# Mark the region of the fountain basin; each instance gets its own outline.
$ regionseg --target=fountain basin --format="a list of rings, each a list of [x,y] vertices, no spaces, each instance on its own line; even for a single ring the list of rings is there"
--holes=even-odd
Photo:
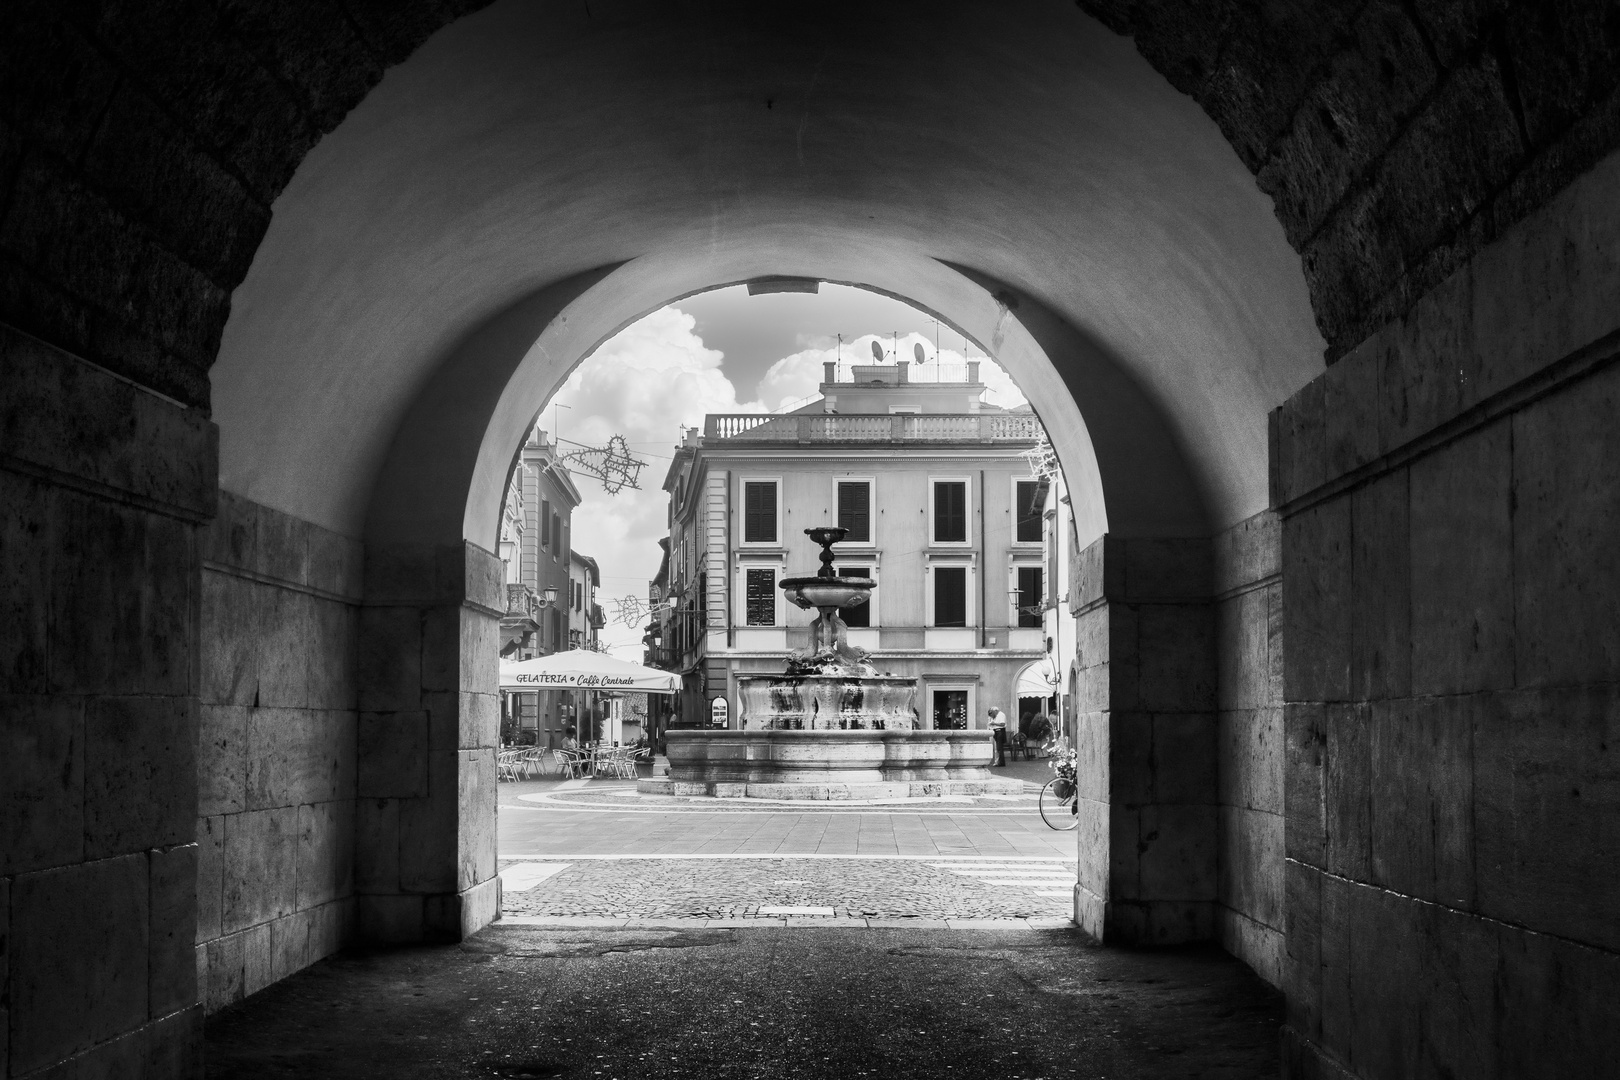
[[[673,730],[666,733],[666,748],[670,764],[669,777],[638,781],[641,793],[796,800],[888,799],[960,794],[1017,794],[1023,791],[1022,781],[993,777],[990,768],[995,752],[989,731],[815,730],[762,729],[738,731]]]
[[[747,676],[738,678],[738,694],[742,724],[745,729],[764,728],[783,730],[911,730],[917,726],[915,703],[916,679],[889,675],[822,674]]]

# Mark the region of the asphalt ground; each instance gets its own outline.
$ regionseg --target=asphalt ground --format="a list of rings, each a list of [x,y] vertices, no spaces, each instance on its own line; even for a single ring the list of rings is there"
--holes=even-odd
[[[347,953],[322,962],[209,1019],[205,1074],[212,1078],[406,1079],[431,1078],[770,1078],[774,1080],[993,1078],[1275,1078],[1281,998],[1236,961],[1211,948],[1133,952],[1095,947],[1068,930],[776,929],[551,930],[497,925],[458,945]]]

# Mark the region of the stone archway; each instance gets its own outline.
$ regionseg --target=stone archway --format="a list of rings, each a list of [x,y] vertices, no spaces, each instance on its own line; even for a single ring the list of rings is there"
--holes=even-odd
[[[1168,160],[1196,158],[1212,218],[1271,222],[1275,197],[1275,220],[1247,238],[1289,257],[1287,332],[1268,338],[1278,307],[1240,302],[1253,268],[1197,226],[1105,232],[1052,233],[1048,253],[1021,268],[994,257],[996,235],[1096,186],[996,191],[1001,208],[944,258],[1012,284],[1106,347],[1161,405],[1178,397],[1232,403],[1223,379],[1247,371],[1244,407],[1175,421],[1213,513],[1216,699],[1219,738],[1249,732],[1262,788],[1221,793],[1215,837],[1237,884],[1215,910],[1254,913],[1286,978],[1297,1063],[1387,1077],[1415,1071],[1424,1052],[1452,1071],[1591,1065],[1578,1055],[1614,1029],[1593,1003],[1614,1000],[1612,896],[1582,877],[1602,813],[1562,801],[1600,790],[1614,652],[1605,491],[1559,479],[1612,475],[1612,230],[1616,38],[1607,6],[1281,5],[1086,5],[1134,42],[1106,38],[1078,12],[1026,6],[1010,13],[915,7],[734,18],[718,56],[788,31],[797,46],[883,41],[914,22],[936,27],[925,62],[986,48],[1001,62],[974,89],[1043,57],[1048,71],[1112,71],[1092,99],[1129,107],[1128,83],[1164,107],[1133,124],[1169,123]],[[563,227],[601,206],[559,197],[529,203],[557,265],[505,264],[508,291],[451,295],[430,320],[418,295],[290,347],[255,300],[253,273],[300,262],[260,243],[323,163],[336,129],[470,32],[469,5],[393,5],[385,18],[351,4],[277,21],[201,6],[159,13],[98,7],[16,9],[8,92],[1,314],[6,323],[5,476],[15,635],[6,654],[8,785],[32,810],[7,836],[11,1071],[179,1060],[195,1042],[194,924],[232,929],[204,945],[239,995],[332,946],[352,912],[340,853],[357,700],[340,664],[307,664],[360,649],[357,571],[369,477],[448,343],[517,297],[639,252],[581,248]],[[1152,580],[1173,547],[1126,535],[1095,549],[1091,591],[1073,598],[1105,637],[1090,687],[1117,713],[1122,632],[1199,595]],[[1074,297],[1136,301],[1147,294],[1094,257],[1133,247],[1146,266],[1160,253],[1246,315],[1218,329],[1132,341]],[[911,79],[839,115],[912,128],[917,110],[999,120],[1028,136],[1027,159],[1075,145],[1083,114],[983,95],[953,111]],[[309,399],[254,392],[218,404],[225,485],[217,516],[210,372],[229,319],[244,334],[213,372],[222,387],[244,340],[247,374],[293,365]],[[1280,811],[1287,789],[1287,898],[1241,893],[1269,879],[1219,820]],[[790,154],[751,190],[834,214],[861,203],[815,187]],[[777,117],[808,116],[823,83],[808,77],[735,99]],[[242,717],[229,739],[203,746],[205,791],[193,790],[196,702]],[[276,753],[246,753],[295,731],[333,735],[295,784]],[[375,267],[351,262],[348,275],[305,275],[302,317],[345,295]],[[1467,791],[1473,829],[1422,836],[1375,805],[1431,819]],[[379,390],[377,358],[398,374],[377,428],[345,423],[345,405]],[[697,177],[724,195],[686,236],[703,244],[739,192],[719,166]],[[956,222],[960,203],[900,183],[894,206]],[[1351,932],[1385,941],[1401,978],[1352,961]],[[215,841],[187,842],[197,804],[241,819]],[[968,187],[997,173],[967,147],[941,170]],[[1269,757],[1278,694],[1289,686],[1288,754]],[[229,867],[240,877],[198,908],[190,882]],[[337,444],[277,422],[322,411]],[[1276,679],[1277,638],[1251,629],[1288,624],[1286,677]],[[367,220],[365,200],[328,205],[327,221]],[[1488,977],[1507,1006],[1499,1015],[1469,990]],[[1112,175],[1124,187],[1158,174],[1138,160]],[[382,209],[409,223],[430,203],[405,199]],[[80,934],[57,933],[60,911],[87,912]],[[1311,315],[1336,364],[1318,372]],[[279,659],[249,666],[244,649],[267,641]],[[565,86],[542,100],[564,115],[577,100]],[[421,348],[373,348],[393,327]],[[283,710],[287,725],[253,724],[252,708]],[[269,418],[258,442],[229,416]],[[703,156],[650,154],[648,172]],[[1472,545],[1487,553],[1461,573],[1453,554]],[[708,72],[697,96],[731,103]],[[875,188],[898,173],[846,170]],[[633,35],[640,8],[614,13]]]

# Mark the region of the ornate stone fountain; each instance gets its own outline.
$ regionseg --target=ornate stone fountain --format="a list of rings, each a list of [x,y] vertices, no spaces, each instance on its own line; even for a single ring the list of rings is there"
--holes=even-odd
[[[867,602],[876,583],[868,579],[841,577],[834,572],[832,546],[846,534],[842,527],[804,530],[821,548],[821,570],[814,576],[785,578],[780,584],[788,600],[800,608],[817,610],[809,647],[791,654],[782,675],[745,676],[738,678],[742,731],[667,731],[670,777],[639,781],[638,789],[646,793],[780,799],[861,799],[1022,792],[1022,782],[992,777],[989,768],[995,754],[989,731],[922,731],[916,705],[917,679],[878,672],[865,651],[850,645],[840,611]]]

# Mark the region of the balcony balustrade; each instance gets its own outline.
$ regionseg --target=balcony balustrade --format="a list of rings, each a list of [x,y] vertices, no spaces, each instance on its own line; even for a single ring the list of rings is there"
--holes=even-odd
[[[801,414],[779,415],[755,414],[710,414],[706,419],[704,436],[707,441],[802,443],[846,443],[1033,442],[1042,438],[1043,430],[1038,419],[1030,414]]]

